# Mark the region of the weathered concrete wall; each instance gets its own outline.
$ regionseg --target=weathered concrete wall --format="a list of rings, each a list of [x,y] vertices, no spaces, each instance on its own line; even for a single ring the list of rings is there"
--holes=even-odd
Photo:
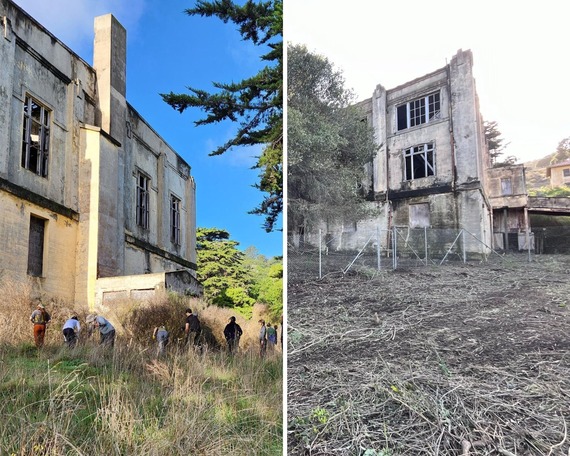
[[[0,192],[0,240],[2,247],[2,255],[0,255],[0,280],[27,281],[33,284],[36,294],[45,294],[71,302],[75,297],[75,285],[74,281],[77,227],[77,221],[23,200],[6,192]],[[27,275],[28,259],[28,235],[30,228],[30,219],[31,215],[45,220],[45,235],[42,276],[32,278]]]

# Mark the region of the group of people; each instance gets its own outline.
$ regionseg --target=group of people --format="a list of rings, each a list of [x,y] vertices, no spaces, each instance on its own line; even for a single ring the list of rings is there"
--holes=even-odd
[[[116,330],[109,321],[100,315],[90,314],[86,319],[90,334],[96,328],[100,334],[100,344],[105,346],[114,347]],[[183,329],[185,337],[184,345],[202,351],[201,326],[198,316],[191,311],[193,310],[187,307],[185,323]],[[30,320],[33,324],[35,346],[41,348],[44,342],[46,327],[52,318],[40,302],[30,316]],[[273,350],[277,344],[277,325],[266,324],[264,320],[258,320],[261,325],[259,334],[260,356],[264,356],[267,349]],[[224,329],[223,333],[227,343],[227,349],[230,354],[237,352],[240,339],[244,332],[236,321],[236,317],[232,316]],[[73,348],[77,343],[81,329],[81,325],[78,316],[74,315],[65,321],[62,330],[64,342],[68,347]],[[152,338],[156,341],[158,357],[164,355],[171,336],[165,325],[154,327]]]
[[[46,310],[44,305],[39,303],[30,316],[30,320],[33,324],[34,341],[37,348],[41,348],[44,344],[46,328],[51,320],[51,316]],[[91,331],[97,328],[100,334],[100,344],[113,347],[115,338],[115,329],[111,323],[103,317],[98,315],[91,314],[86,317],[86,322]],[[64,342],[68,347],[73,348],[76,344],[81,330],[81,326],[78,316],[74,315],[65,321],[62,330]]]
[[[259,339],[260,356],[264,356],[267,350],[273,351],[277,344],[277,332],[278,328],[277,324],[272,326],[271,323],[266,323],[262,318],[257,322],[260,323]]]

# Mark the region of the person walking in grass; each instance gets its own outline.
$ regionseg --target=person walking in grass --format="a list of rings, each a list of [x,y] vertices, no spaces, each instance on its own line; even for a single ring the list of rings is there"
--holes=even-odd
[[[277,343],[277,334],[276,325],[275,327],[270,324],[272,323],[268,323],[267,326],[267,338],[268,350],[273,351]]]
[[[236,316],[231,316],[229,322],[224,329],[224,336],[227,342],[228,346],[228,350],[230,354],[238,350],[239,340],[243,332],[239,324],[236,323]]]
[[[185,346],[188,347],[192,345],[195,347],[200,347],[200,342],[199,337],[201,333],[201,325],[197,315],[193,314],[192,310],[188,307],[186,310],[186,317],[184,329],[185,335]]]
[[[166,347],[169,342],[169,333],[166,328],[164,324],[158,327],[155,327],[153,333],[153,340],[157,340],[157,356],[159,357],[163,356],[166,352]]]
[[[74,315],[65,322],[63,328],[63,333],[65,344],[70,348],[74,348],[77,342],[81,327],[78,317]]]
[[[104,345],[113,348],[115,339],[115,329],[111,323],[108,320],[101,316],[92,314],[87,317],[87,323],[98,329],[100,334],[100,345]]]
[[[33,323],[33,327],[34,341],[37,348],[43,347],[44,343],[45,336],[47,324],[50,322],[51,318],[49,314],[45,309],[44,305],[40,303],[37,304],[37,308],[33,311],[30,317],[30,321]]]
[[[259,340],[260,355],[262,358],[265,354],[267,346],[267,330],[264,319],[261,319],[257,322],[260,323]]]

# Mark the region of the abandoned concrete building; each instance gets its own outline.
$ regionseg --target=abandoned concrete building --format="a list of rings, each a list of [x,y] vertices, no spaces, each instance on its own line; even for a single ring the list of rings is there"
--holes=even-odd
[[[340,223],[321,228],[322,233],[326,231],[332,250],[357,249],[365,243],[368,236],[376,230],[388,232],[395,226],[412,228],[463,229],[474,235],[468,240],[467,249],[477,252],[488,249],[492,242],[493,210],[486,189],[486,173],[488,165],[488,155],[472,69],[473,61],[471,52],[460,50],[445,67],[389,90],[378,84],[371,98],[358,103],[374,130],[378,151],[368,170],[368,177],[364,184],[369,190],[371,203],[377,210],[377,216],[366,221]],[[305,241],[318,246],[318,240],[305,231]]]
[[[444,253],[451,243],[445,237],[457,231],[470,233],[461,248],[468,253],[487,254],[492,250],[534,250],[534,236],[530,229],[530,213],[566,212],[567,203],[528,197],[523,164],[492,168],[486,141],[473,72],[473,57],[471,51],[460,51],[442,68],[389,90],[378,84],[371,98],[361,101],[358,105],[374,131],[378,150],[373,162],[366,167],[367,176],[361,184],[376,215],[367,220],[323,222],[319,227],[291,227],[290,240],[295,247],[304,244],[325,247],[326,251],[357,251],[367,245],[391,255],[392,229],[414,230],[420,228],[431,230]],[[570,167],[567,163],[548,169],[559,183]]]
[[[126,100],[126,30],[111,14],[95,18],[95,30],[93,66],[89,65],[11,0],[0,0],[0,209],[2,215],[0,222],[0,280],[32,281],[37,293],[90,306],[117,298],[150,293],[158,287],[171,287],[178,290],[200,290],[196,280],[195,185],[190,166],[166,143]]]

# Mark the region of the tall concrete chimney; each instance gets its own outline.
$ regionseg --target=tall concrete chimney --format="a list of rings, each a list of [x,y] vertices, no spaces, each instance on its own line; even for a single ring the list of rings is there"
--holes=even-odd
[[[94,42],[94,51],[93,66],[97,74],[97,85],[101,114],[101,128],[119,141],[123,142],[126,114],[126,30],[112,14],[95,17],[94,26],[95,33]]]

